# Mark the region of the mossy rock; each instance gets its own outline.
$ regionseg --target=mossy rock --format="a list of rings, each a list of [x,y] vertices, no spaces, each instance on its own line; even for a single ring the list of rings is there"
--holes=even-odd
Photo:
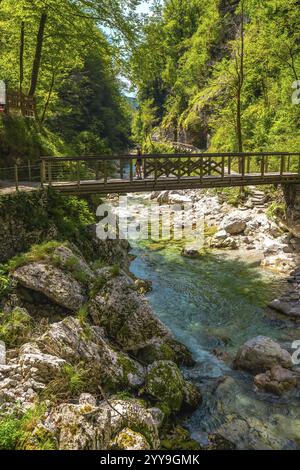
[[[148,368],[148,372],[146,378],[146,384],[145,389],[147,393],[166,405],[167,405],[170,411],[179,411],[182,405],[184,396],[184,379],[179,369],[175,363],[171,361],[156,361]]]

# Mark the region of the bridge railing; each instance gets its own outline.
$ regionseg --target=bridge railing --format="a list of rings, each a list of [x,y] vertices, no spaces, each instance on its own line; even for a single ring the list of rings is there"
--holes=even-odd
[[[180,153],[172,154],[149,154],[141,156],[143,180],[156,180],[166,178],[179,180],[186,178],[216,178],[220,179],[231,178],[245,178],[249,176],[270,177],[275,174],[281,176],[293,174],[300,175],[300,153],[275,152],[263,153],[202,153],[189,155]],[[98,181],[104,184],[108,184],[110,180],[134,181],[136,176],[135,162],[138,156],[130,154],[119,155],[80,157],[41,157],[41,182],[51,184],[67,182],[80,183],[86,181]]]

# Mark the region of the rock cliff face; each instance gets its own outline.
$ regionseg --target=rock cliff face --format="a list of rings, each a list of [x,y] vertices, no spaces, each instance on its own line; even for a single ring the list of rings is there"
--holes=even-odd
[[[21,262],[14,264],[10,275],[13,289],[3,301],[2,332],[6,332],[6,360],[0,366],[0,419],[8,413],[23,413],[41,403],[45,405],[27,444],[27,448],[39,448],[40,435],[46,436],[56,449],[156,449],[160,447],[159,432],[160,426],[171,414],[196,407],[201,400],[201,394],[194,386],[185,380],[177,364],[192,364],[192,357],[184,346],[174,340],[166,327],[156,318],[147,300],[140,292],[139,283],[132,279],[126,270],[127,246],[119,247],[124,268],[98,263],[93,267],[75,247],[68,243],[54,244],[34,249],[23,256]],[[45,318],[44,309],[52,313]]]

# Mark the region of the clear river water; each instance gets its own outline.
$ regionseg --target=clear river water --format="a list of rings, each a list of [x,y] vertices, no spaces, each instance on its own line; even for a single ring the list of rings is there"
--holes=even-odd
[[[153,288],[148,297],[155,313],[169,328],[177,339],[186,345],[192,352],[197,364],[193,367],[183,370],[185,377],[199,386],[203,394],[203,403],[194,413],[185,418],[184,424],[190,431],[193,438],[204,445],[208,443],[208,436],[213,433],[217,433],[228,439],[240,449],[300,449],[300,392],[292,392],[281,398],[259,392],[254,388],[252,375],[231,369],[231,362],[238,348],[247,340],[258,335],[264,335],[274,338],[291,351],[292,340],[300,339],[300,330],[293,324],[267,308],[268,303],[283,289],[283,278],[260,268],[255,255],[220,253],[208,254],[198,259],[191,259],[181,256],[182,242],[131,241],[132,253],[135,257],[131,265],[131,271],[140,278],[152,281]],[[136,214],[140,214],[146,201],[132,196],[131,202]]]

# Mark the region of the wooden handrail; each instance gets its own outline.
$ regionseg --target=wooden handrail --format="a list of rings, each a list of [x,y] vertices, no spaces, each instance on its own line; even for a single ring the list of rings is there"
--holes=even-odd
[[[253,157],[268,157],[272,156],[281,158],[283,156],[300,156],[300,152],[258,152],[238,153],[240,152],[233,153],[227,152],[225,153],[197,153],[190,155],[180,153],[170,154],[143,154],[141,157],[144,159],[161,159],[196,158],[203,157],[209,159],[209,158],[226,157],[238,157],[242,158]],[[137,155],[131,154],[121,154],[117,155],[108,155],[90,156],[86,156],[82,157],[78,156],[61,157],[45,156],[41,157],[42,161],[52,162],[89,161],[93,162],[102,161],[127,160],[133,159],[133,160],[137,158]]]

